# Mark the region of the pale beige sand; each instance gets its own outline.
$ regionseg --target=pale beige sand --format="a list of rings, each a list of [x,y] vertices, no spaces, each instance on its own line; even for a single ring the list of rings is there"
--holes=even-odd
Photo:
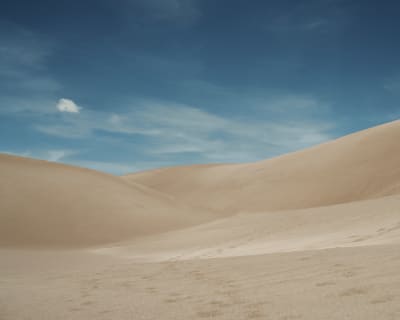
[[[205,258],[237,257],[251,255],[326,249],[332,248],[400,244],[400,195],[382,198],[316,208],[254,214],[242,214],[204,224],[197,226],[142,238],[134,242],[126,242],[95,250],[94,252],[132,258],[138,261],[160,261],[168,259],[181,260]]]
[[[211,219],[208,212],[183,205],[169,196],[134,183],[127,183],[120,178],[91,170],[42,161],[5,155],[0,155],[0,246],[87,246],[118,241],[139,236],[168,230],[202,222]]]
[[[255,212],[275,210],[304,208],[348,202],[400,193],[400,121],[396,121],[360,132],[299,152],[256,163],[225,165],[206,165],[168,168],[128,175],[127,180],[144,184],[192,204],[200,204],[218,210],[222,214],[229,215],[239,212]]]
[[[0,319],[79,319],[311,319],[372,319],[400,319],[400,128],[400,122],[393,122],[307,150],[259,163],[238,165],[198,166],[158,170],[120,178],[83,169],[7,156],[0,157]]]
[[[41,252],[29,253],[1,252],[0,269],[1,276],[0,303],[0,320],[36,319],[44,320],[65,319],[105,319],[240,319],[319,320],[323,319],[396,320],[400,318],[400,245],[386,245],[293,252],[231,258],[139,263],[130,260],[105,257],[103,261],[97,257],[84,256],[80,253],[47,253]]]

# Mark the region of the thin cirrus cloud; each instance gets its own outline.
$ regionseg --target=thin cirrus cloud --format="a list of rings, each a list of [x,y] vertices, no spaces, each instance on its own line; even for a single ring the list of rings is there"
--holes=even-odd
[[[34,150],[16,151],[0,150],[0,153],[21,157],[27,157],[35,159],[43,160],[51,162],[55,162],[64,163],[76,166],[89,168],[100,171],[113,173],[119,175],[130,172],[133,172],[147,168],[151,168],[151,164],[147,163],[141,163],[140,165],[136,165],[116,162],[99,161],[80,160],[78,151],[71,150],[53,149],[47,150]]]
[[[178,22],[191,22],[196,20],[200,15],[200,11],[196,0],[133,0],[131,4],[134,6],[144,9],[147,15],[147,18],[151,18],[151,20]]]
[[[212,79],[205,81],[197,77],[207,70],[207,62],[199,56],[181,57],[173,60],[169,54],[164,55],[146,50],[127,50],[127,52],[138,52],[135,60],[146,66],[146,70],[156,70],[161,73],[178,75],[171,82],[184,89],[187,96],[165,96],[161,93],[148,96],[149,100],[142,101],[144,93],[138,88],[136,92],[130,92],[125,96],[116,96],[112,84],[107,88],[111,101],[126,101],[133,98],[134,103],[110,107],[104,97],[93,97],[85,86],[72,85],[51,68],[55,61],[61,61],[62,43],[55,41],[51,43],[32,31],[14,25],[5,28],[11,35],[0,40],[0,84],[14,83],[7,93],[0,95],[0,116],[10,122],[8,130],[12,131],[14,122],[23,124],[21,136],[13,135],[18,143],[13,147],[17,150],[27,150],[27,145],[35,151],[22,154],[52,161],[74,164],[114,173],[147,169],[156,166],[201,162],[241,162],[258,160],[309,146],[332,138],[333,126],[321,112],[331,107],[313,96],[295,92],[266,98],[255,89],[246,93]],[[160,26],[172,26],[172,30],[183,30],[175,27],[191,27],[192,23],[201,23],[206,14],[206,7],[196,0],[132,0],[143,18],[142,24],[155,24],[154,31]],[[333,20],[323,15],[315,18],[307,16],[303,19],[282,19],[282,29],[298,29],[297,25],[304,25],[303,29],[323,29]],[[29,144],[25,143],[26,132],[32,133]],[[86,100],[82,109],[78,96]],[[134,67],[127,61],[127,71]],[[157,88],[156,84],[149,82],[151,89]],[[9,143],[0,147],[5,149],[11,148]],[[274,95],[275,90],[264,89]],[[176,104],[169,101],[181,101]],[[291,62],[285,60],[285,65]]]
[[[400,77],[396,77],[386,81],[383,86],[388,92],[395,93],[400,93]]]
[[[28,157],[37,159],[41,159],[52,162],[58,162],[66,160],[70,157],[76,154],[78,152],[71,150],[55,149],[51,149],[49,150],[37,150],[31,151],[33,150],[17,151],[12,151],[4,150],[0,152],[2,153],[9,154],[11,155],[23,157]]]
[[[37,125],[36,129],[45,134],[66,138],[106,140],[109,136],[128,146],[134,144],[138,153],[145,156],[151,161],[157,161],[164,157],[178,159],[182,157],[192,156],[200,161],[221,161],[232,162],[253,161],[323,142],[331,138],[332,124],[321,121],[291,120],[274,121],[270,120],[248,120],[238,119],[231,116],[222,116],[191,106],[167,103],[151,102],[147,101],[118,114],[83,109],[79,117],[63,117],[45,124]],[[311,102],[307,99],[310,108],[314,108],[318,101]],[[99,132],[108,133],[106,138],[101,136]],[[282,103],[286,106],[288,99],[284,99]],[[146,143],[140,142],[142,138],[146,139]]]
[[[34,93],[41,93],[54,92],[60,89],[61,85],[50,75],[46,67],[48,58],[53,54],[53,46],[47,41],[28,29],[16,24],[4,22],[0,20],[0,28],[8,32],[0,32],[0,82],[13,82],[13,89],[18,89],[20,94],[24,92],[31,94]]]
[[[2,88],[0,96],[0,115],[8,114],[29,113],[46,113],[57,112],[54,108],[54,102],[55,98],[62,86],[60,82],[50,72],[47,64],[49,57],[53,55],[54,48],[50,41],[21,25],[0,20],[0,87]]]

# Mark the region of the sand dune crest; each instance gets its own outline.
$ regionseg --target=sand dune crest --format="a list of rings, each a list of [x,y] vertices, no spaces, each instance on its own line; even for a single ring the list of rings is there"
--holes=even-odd
[[[242,212],[255,212],[285,210],[323,206],[381,197],[400,193],[400,120],[352,134],[330,142],[302,151],[255,163],[219,165],[198,165],[182,167],[174,167],[127,175],[125,179],[143,184],[171,195],[187,203],[205,205],[226,215]]]

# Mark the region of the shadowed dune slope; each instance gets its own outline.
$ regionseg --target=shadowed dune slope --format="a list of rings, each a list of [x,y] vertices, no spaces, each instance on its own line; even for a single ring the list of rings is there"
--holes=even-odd
[[[180,205],[168,197],[147,187],[132,183],[127,183],[120,178],[90,170],[36,160],[4,155],[0,155],[0,246],[52,246],[87,246],[118,241],[198,223],[207,218],[207,213]]]
[[[229,215],[239,212],[247,212],[270,211],[316,207],[381,197],[400,193],[400,120],[352,134],[344,137],[306,150],[259,162],[247,164],[201,165],[168,168],[127,175],[126,180],[140,183],[169,194],[189,204],[206,206],[218,211],[223,215]]]

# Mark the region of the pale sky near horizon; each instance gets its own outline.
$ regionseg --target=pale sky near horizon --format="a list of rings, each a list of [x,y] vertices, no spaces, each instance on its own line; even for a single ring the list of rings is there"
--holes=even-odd
[[[61,162],[119,174],[165,166],[198,163],[255,161],[311,146],[345,134],[399,118],[400,78],[400,1],[340,0],[253,0],[122,0],[52,1],[4,0],[0,5],[0,152]]]

